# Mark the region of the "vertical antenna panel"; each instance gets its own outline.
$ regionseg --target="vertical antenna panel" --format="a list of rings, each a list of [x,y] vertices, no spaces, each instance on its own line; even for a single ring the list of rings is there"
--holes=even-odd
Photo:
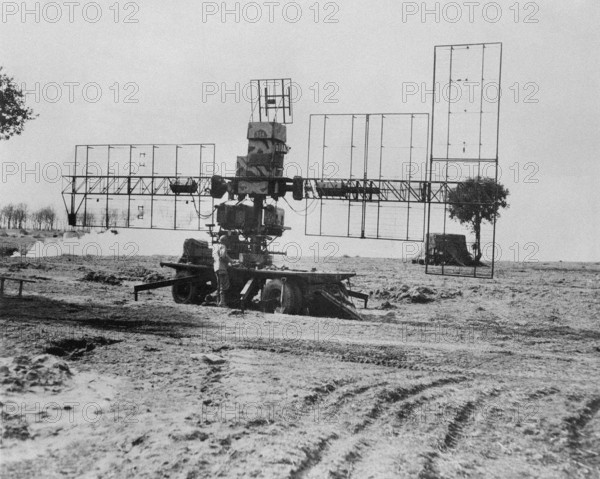
[[[432,159],[440,160],[497,161],[498,151],[498,127],[502,46],[498,43],[455,46],[439,46],[435,48],[434,83],[435,92],[434,96],[432,120]]]
[[[434,96],[432,108],[431,156],[429,164],[429,180],[447,185],[440,202],[429,201],[425,250],[426,273],[431,274],[493,278],[495,258],[495,215],[488,215],[490,220],[476,221],[459,220],[456,211],[491,211],[497,203],[498,150],[502,48],[501,43],[439,46],[435,48],[434,63]]]
[[[305,228],[306,235],[418,241],[424,241],[425,204],[419,182],[425,183],[425,172],[428,156],[429,114],[377,114],[347,114],[311,115],[310,119],[306,193],[308,203]]]

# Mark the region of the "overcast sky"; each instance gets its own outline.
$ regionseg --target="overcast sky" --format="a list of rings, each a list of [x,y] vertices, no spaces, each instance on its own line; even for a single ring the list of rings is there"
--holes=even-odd
[[[217,161],[233,164],[236,156],[244,154],[247,147],[245,136],[250,107],[241,95],[221,95],[223,86],[233,91],[255,78],[290,77],[299,85],[302,95],[295,107],[295,122],[288,128],[289,160],[305,165],[309,113],[384,112],[430,112],[430,95],[422,99],[421,90],[432,87],[433,48],[436,44],[503,42],[504,52],[500,145],[501,181],[511,190],[510,206],[498,223],[497,240],[506,253],[502,260],[513,260],[516,243],[520,259],[529,254],[524,245],[535,243],[537,260],[600,261],[599,114],[600,3],[595,0],[578,0],[570,2],[401,2],[396,0],[325,2],[218,2],[145,0],[141,2],[2,2],[0,24],[0,65],[30,92],[27,103],[39,114],[22,135],[0,143],[3,173],[0,183],[0,204],[23,201],[35,207],[51,203],[63,210],[56,170],[46,165],[72,162],[74,144],[103,143],[217,143]],[[400,243],[341,240],[341,253],[401,257],[402,247]],[[296,229],[287,236],[309,244],[315,241],[302,239],[303,221],[289,213],[289,224]],[[408,85],[418,85],[419,93],[410,96],[402,95]],[[164,234],[160,238],[168,252],[173,243]],[[217,94],[206,94],[217,86]]]

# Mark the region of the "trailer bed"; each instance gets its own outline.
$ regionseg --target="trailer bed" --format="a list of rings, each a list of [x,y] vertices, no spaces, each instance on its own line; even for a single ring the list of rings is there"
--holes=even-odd
[[[357,275],[355,272],[340,273],[329,273],[289,270],[275,270],[247,268],[237,266],[229,268],[231,272],[236,271],[244,276],[265,279],[298,278],[309,284],[320,284],[337,283],[351,278]],[[160,262],[161,267],[168,267],[173,269],[194,272],[204,272],[212,270],[212,266],[181,263],[172,263]]]

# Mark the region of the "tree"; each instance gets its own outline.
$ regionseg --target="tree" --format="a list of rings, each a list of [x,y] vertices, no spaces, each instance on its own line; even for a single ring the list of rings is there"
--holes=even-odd
[[[50,231],[54,229],[54,224],[56,220],[56,213],[53,207],[45,207],[36,211],[30,215],[30,220],[32,221],[34,229],[39,230],[45,229]]]
[[[85,212],[81,212],[77,214],[76,223],[77,225],[81,225],[81,227],[88,229],[88,230],[93,227],[99,226],[97,223],[97,215],[92,211]]]
[[[475,254],[474,262],[478,263],[482,256],[481,241],[481,225],[484,220],[493,223],[500,217],[500,208],[508,208],[507,198],[509,194],[509,190],[491,178],[474,177],[468,179],[449,191],[448,198],[448,209],[451,219],[455,219],[464,225],[469,225],[475,235],[475,242],[474,246]]]
[[[56,212],[54,208],[52,207],[48,207],[44,208],[44,222],[45,224],[47,229],[51,231],[55,229],[54,228],[56,220]]]
[[[2,67],[0,67],[0,140],[7,140],[14,135],[20,135],[24,129],[25,123],[37,117],[34,113],[32,109],[25,106],[25,96],[21,90],[14,81],[14,78],[10,77],[2,72]]]
[[[15,212],[15,207],[13,204],[9,204],[5,206],[4,206],[2,210],[3,216],[5,220],[7,225],[7,229],[11,229],[11,226],[14,218]]]
[[[32,224],[32,228],[35,230],[41,230],[43,222],[44,222],[43,209],[33,212],[30,216],[30,220]]]
[[[28,217],[28,207],[25,203],[21,203],[14,207],[14,212],[13,219],[14,221],[13,226],[16,226],[18,229],[22,229],[24,227]]]
[[[114,208],[107,210],[106,223],[106,227],[109,228],[113,227],[117,227],[120,214],[119,210],[115,208]]]

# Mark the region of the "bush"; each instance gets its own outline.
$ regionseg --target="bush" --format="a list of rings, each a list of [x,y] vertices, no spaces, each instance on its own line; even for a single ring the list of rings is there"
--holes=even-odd
[[[0,257],[10,257],[15,253],[19,251],[19,247],[12,245],[0,245]]]

